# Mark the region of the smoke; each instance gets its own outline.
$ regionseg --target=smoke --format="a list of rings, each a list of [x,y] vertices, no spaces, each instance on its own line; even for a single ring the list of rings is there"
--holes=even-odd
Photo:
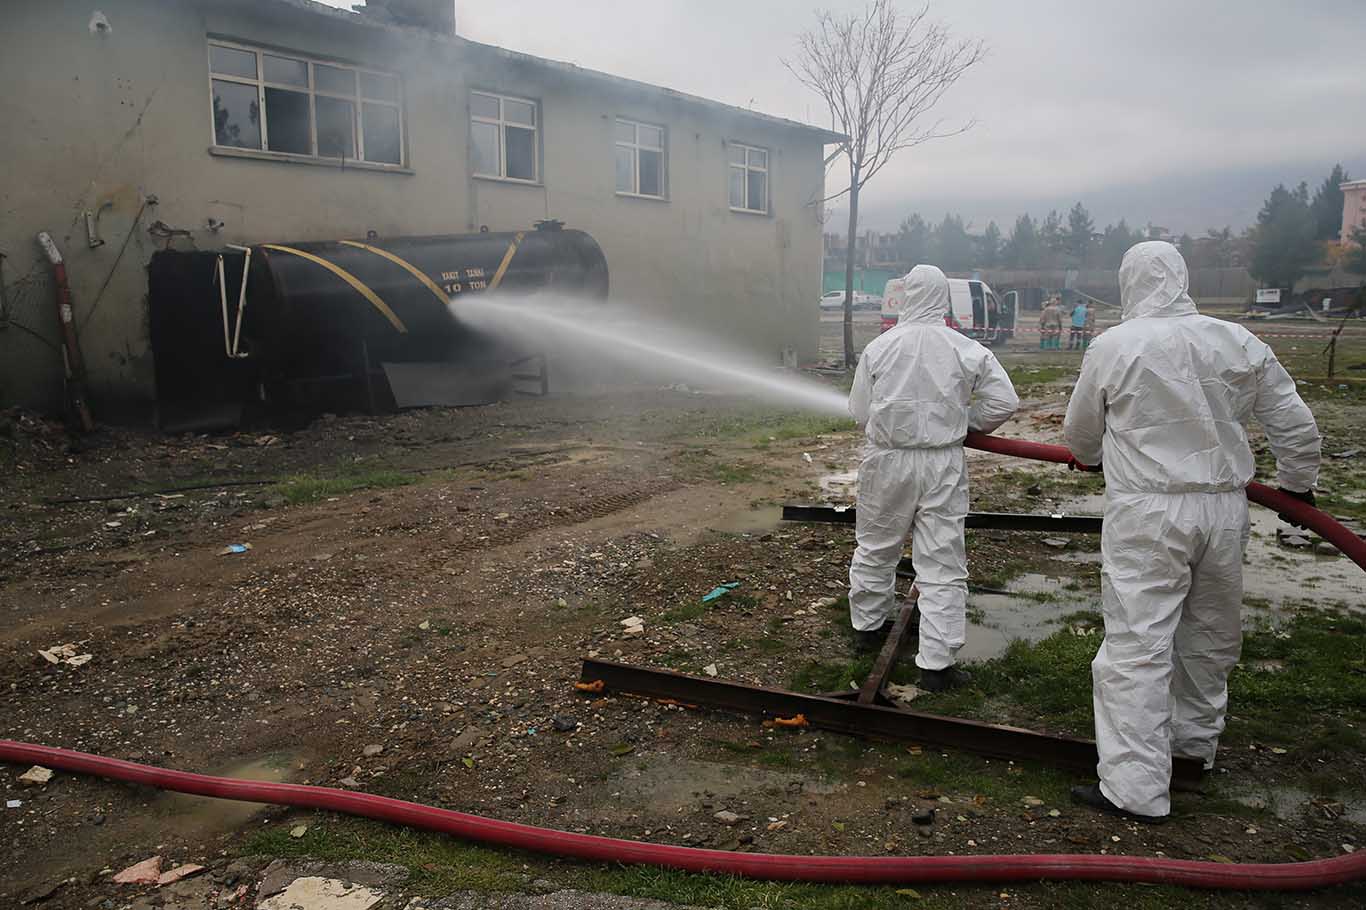
[[[451,300],[451,314],[466,326],[505,338],[530,351],[544,352],[560,370],[656,381],[678,382],[730,394],[745,395],[771,405],[835,416],[848,416],[847,397],[818,381],[761,363],[754,355],[732,346],[728,341],[643,316],[640,309],[596,303],[545,293],[526,295],[464,296]]]

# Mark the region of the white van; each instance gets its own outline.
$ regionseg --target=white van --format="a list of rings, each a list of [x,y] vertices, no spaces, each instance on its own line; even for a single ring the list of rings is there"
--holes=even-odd
[[[973,279],[949,278],[950,296],[950,312],[945,314],[945,324],[986,344],[1005,343],[1013,334],[1015,315],[1013,301],[1002,302],[985,282]],[[883,297],[881,330],[885,331],[896,326],[905,297],[903,279],[895,278],[888,281]]]

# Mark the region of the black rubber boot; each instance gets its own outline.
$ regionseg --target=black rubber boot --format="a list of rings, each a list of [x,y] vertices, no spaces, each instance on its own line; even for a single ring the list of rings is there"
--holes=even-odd
[[[1073,801],[1111,815],[1145,824],[1164,824],[1167,820],[1167,816],[1149,816],[1131,812],[1116,805],[1105,796],[1098,782],[1090,785],[1073,787],[1070,792]]]
[[[871,653],[880,651],[893,624],[889,621],[885,621],[882,626],[874,630],[854,630],[854,637],[855,651],[861,654]]]
[[[941,670],[920,670],[919,688],[932,693],[942,692],[961,687],[970,683],[972,677],[969,673],[954,666],[950,666]]]

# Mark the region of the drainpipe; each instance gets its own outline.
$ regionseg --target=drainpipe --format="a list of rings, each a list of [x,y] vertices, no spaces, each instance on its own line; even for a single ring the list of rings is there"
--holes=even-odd
[[[71,296],[65,264],[61,253],[50,234],[44,231],[37,234],[37,241],[52,265],[57,292],[56,299],[58,319],[62,337],[66,390],[70,405],[75,413],[83,432],[93,432],[94,424],[87,401],[85,369],[76,337]]]

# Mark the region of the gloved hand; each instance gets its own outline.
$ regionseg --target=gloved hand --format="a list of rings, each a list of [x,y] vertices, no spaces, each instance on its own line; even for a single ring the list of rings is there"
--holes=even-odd
[[[1293,491],[1279,486],[1278,492],[1286,495],[1301,501],[1312,507],[1316,507],[1316,498],[1313,490],[1309,490],[1301,492]],[[1303,530],[1307,530],[1307,526],[1293,520],[1283,514],[1279,516],[1288,523]]]
[[[1067,463],[1069,471],[1098,472],[1103,472],[1103,467],[1101,463],[1089,466],[1081,462],[1072,456]]]

